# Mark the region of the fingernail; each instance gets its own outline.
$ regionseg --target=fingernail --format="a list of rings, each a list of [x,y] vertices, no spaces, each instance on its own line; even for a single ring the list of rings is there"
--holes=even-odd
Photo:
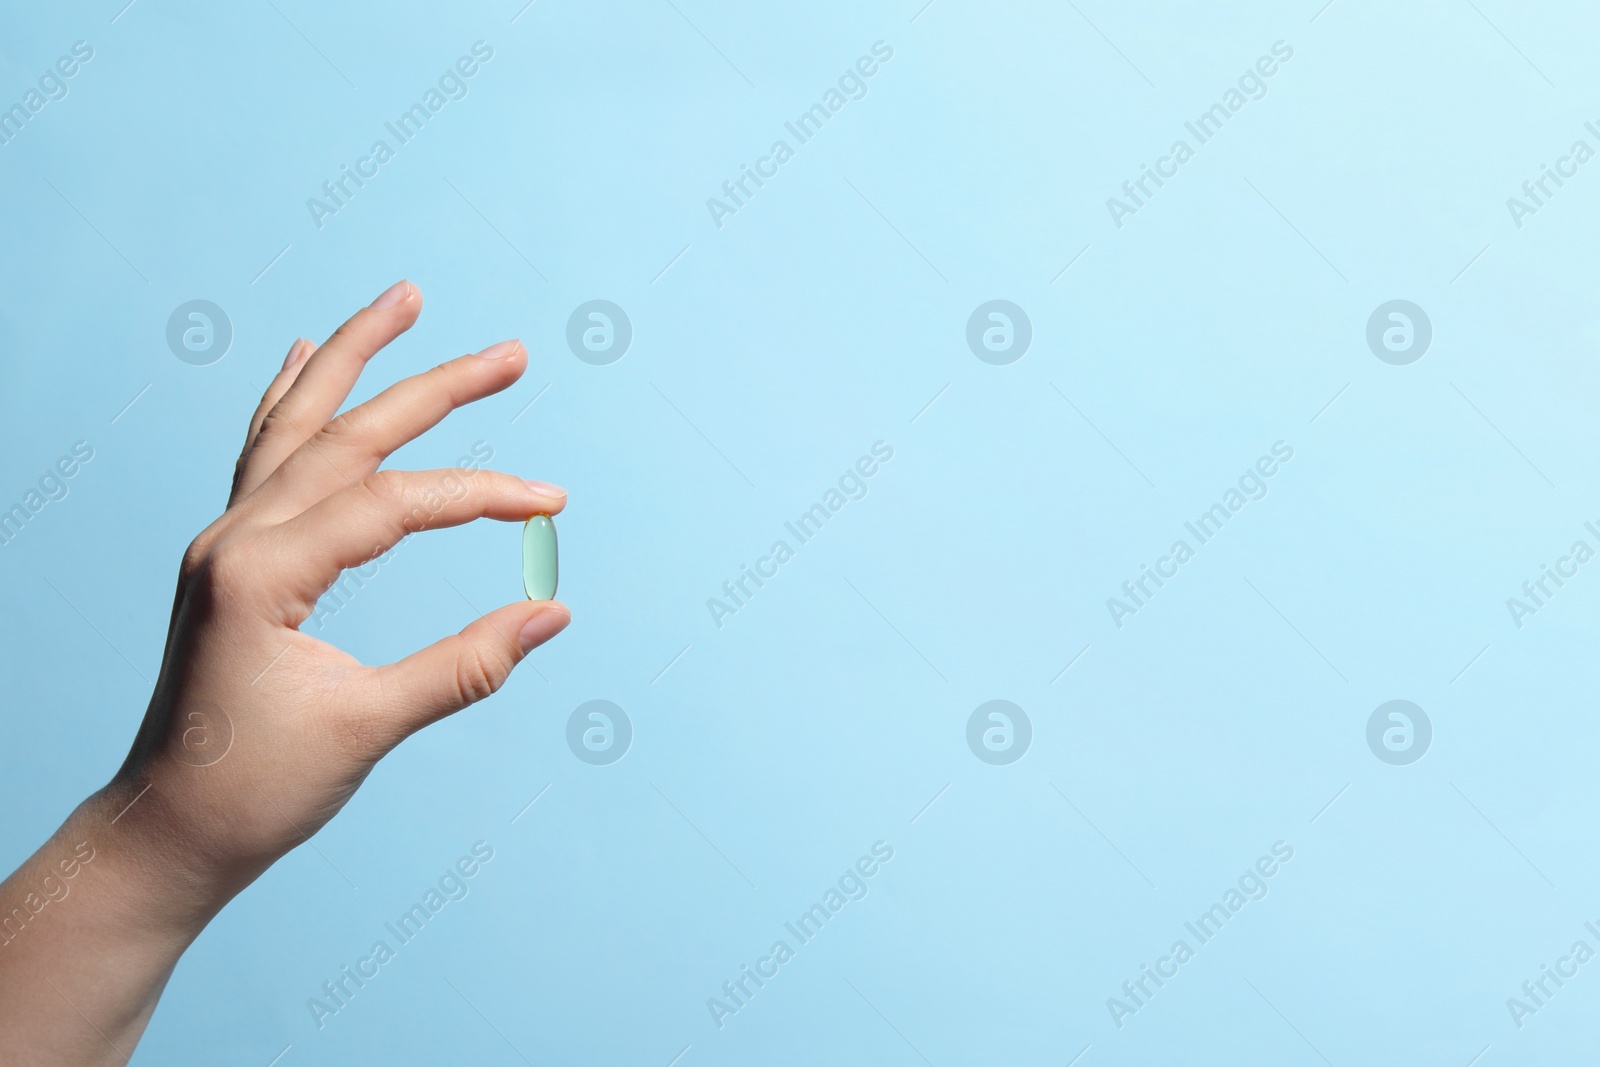
[[[281,370],[286,371],[293,367],[298,361],[307,343],[306,339],[298,339],[291,347],[287,355]]]
[[[404,300],[412,292],[412,286],[407,279],[396,283],[386,290],[371,303],[371,309],[382,310],[392,307]]]
[[[525,654],[547,641],[567,626],[571,619],[570,612],[563,603],[551,602],[526,622],[519,633],[519,644],[521,651]]]
[[[565,499],[569,493],[565,488],[549,483],[536,480],[524,479],[525,485],[536,493],[548,497]]]
[[[497,343],[477,353],[478,357],[491,360],[507,358],[518,352],[522,347],[520,340],[513,339]]]

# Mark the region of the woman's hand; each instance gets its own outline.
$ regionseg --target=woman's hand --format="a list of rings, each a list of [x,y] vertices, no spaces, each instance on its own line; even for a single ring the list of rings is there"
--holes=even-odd
[[[384,458],[462,405],[508,388],[524,371],[528,355],[519,341],[504,341],[400,382],[344,414],[337,413],[369,359],[415,322],[423,303],[418,289],[403,280],[351,318],[323,346],[297,341],[251,421],[227,509],[190,544],[182,562],[163,663],[151,703],[125,763],[108,786],[82,805],[47,845],[0,887],[0,922],[47,876],[61,883],[64,857],[78,856],[70,899],[0,928],[0,1023],[9,1062],[120,1062],[136,1041],[179,954],[228,900],[337,813],[381,757],[415,731],[497,691],[522,657],[565,627],[571,616],[560,603],[522,601],[495,610],[459,632],[390,665],[368,666],[297,629],[342,571],[375,559],[409,533],[486,518],[510,521],[561,511],[567,494],[557,487],[487,470],[380,471]]]

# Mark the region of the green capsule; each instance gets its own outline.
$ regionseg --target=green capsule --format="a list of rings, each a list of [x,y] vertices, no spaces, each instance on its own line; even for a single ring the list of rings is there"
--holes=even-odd
[[[556,529],[549,515],[535,515],[526,522],[523,534],[523,573],[526,596],[531,600],[550,600],[555,596],[558,574],[558,559]]]

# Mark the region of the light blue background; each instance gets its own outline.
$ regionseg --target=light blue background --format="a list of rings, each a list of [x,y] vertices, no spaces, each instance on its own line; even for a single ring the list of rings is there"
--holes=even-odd
[[[423,320],[372,365],[354,400],[447,357],[519,335],[533,352],[526,378],[397,454],[398,466],[445,466],[485,441],[498,468],[567,485],[561,591],[576,620],[496,697],[404,744],[331,825],[239,897],[182,960],[135,1062],[334,1063],[941,1064],[1541,1064],[1577,1061],[1596,1041],[1600,963],[1590,964],[1519,1031],[1505,1003],[1600,918],[1593,648],[1600,565],[1589,566],[1519,630],[1504,603],[1600,518],[1595,477],[1597,161],[1517,228],[1504,202],[1600,119],[1594,16],[1579,5],[1476,2],[997,5],[949,0],[768,6],[699,0],[347,6],[101,1],[0,14],[0,104],[9,105],[79,39],[96,55],[0,155],[7,232],[0,246],[0,509],[82,438],[96,456],[0,555],[5,699],[0,731],[0,864],[22,860],[122,759],[158,668],[178,555],[221,506],[249,412],[296,335],[320,337],[402,275],[426,293]],[[487,524],[414,539],[320,633],[369,662],[398,657],[520,593],[516,528]],[[497,851],[472,886],[320,1031],[305,1004],[478,839]],[[878,839],[896,850],[869,888],[720,1031],[705,1004]],[[1104,603],[1280,439],[1295,458],[1121,630]],[[895,457],[739,614],[717,629],[705,604],[879,439]],[[704,204],[879,39],[894,59],[721,230]],[[304,204],[480,39],[495,58],[320,231]],[[1295,52],[1252,101],[1120,230],[1104,204],[1280,39]],[[1121,1030],[1105,1004],[1280,839],[1295,858]],[[568,313],[594,297],[624,306],[636,336],[620,363],[590,367],[565,347]],[[636,736],[620,763],[592,768],[565,747],[567,715],[596,697],[625,707]],[[165,346],[168,314],[196,297],[225,307],[236,337],[220,363],[187,366]],[[1422,305],[1436,334],[1421,362],[1391,367],[1365,346],[1368,314],[1395,297]],[[995,297],[1025,308],[1035,339],[1019,363],[991,367],[966,348],[967,315]],[[1019,763],[990,767],[966,748],[966,718],[993,697],[1025,708],[1035,737]],[[1367,716],[1395,697],[1425,708],[1435,737],[1419,763],[1390,767],[1366,748]]]

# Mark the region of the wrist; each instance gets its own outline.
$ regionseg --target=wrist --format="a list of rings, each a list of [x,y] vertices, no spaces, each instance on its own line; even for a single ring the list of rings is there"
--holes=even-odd
[[[221,904],[216,894],[196,892],[196,883],[161,874],[161,851],[153,851],[145,831],[132,822],[123,789],[114,783],[84,801],[34,854],[0,884],[0,1027],[8,1054],[28,1052],[29,1063],[121,1064],[142,1033],[162,988],[179,958]]]
[[[242,886],[230,887],[222,873],[205,863],[183,831],[183,820],[176,817],[175,798],[163,792],[160,784],[148,780],[127,782],[116,780],[82,802],[41,852],[74,856],[78,851],[92,852],[93,858],[81,863],[83,888],[102,898],[97,905],[128,936],[183,950]]]

